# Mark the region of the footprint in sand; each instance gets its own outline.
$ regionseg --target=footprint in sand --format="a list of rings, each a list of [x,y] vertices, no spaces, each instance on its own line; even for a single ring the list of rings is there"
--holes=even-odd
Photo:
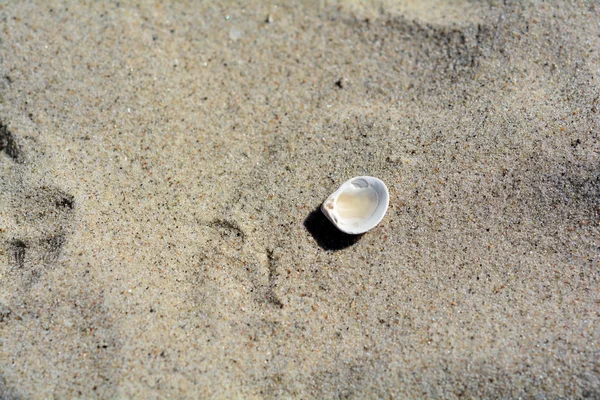
[[[23,155],[17,140],[6,125],[0,122],[0,253],[8,262],[3,264],[0,271],[1,275],[10,276],[11,280],[19,280],[18,285],[24,288],[36,282],[45,269],[51,267],[58,258],[68,236],[75,205],[73,196],[53,186],[40,185],[37,177]]]

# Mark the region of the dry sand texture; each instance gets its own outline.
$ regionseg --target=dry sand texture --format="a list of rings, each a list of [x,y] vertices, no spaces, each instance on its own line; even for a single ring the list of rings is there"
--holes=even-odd
[[[290,4],[249,0],[237,3],[179,2],[3,1],[0,10],[0,398],[424,398],[600,398],[599,251],[600,181],[600,6],[597,1],[565,2],[462,1],[350,2],[307,1]],[[359,238],[339,236],[315,209],[343,181],[361,173],[380,177],[391,189],[391,208],[380,226]]]

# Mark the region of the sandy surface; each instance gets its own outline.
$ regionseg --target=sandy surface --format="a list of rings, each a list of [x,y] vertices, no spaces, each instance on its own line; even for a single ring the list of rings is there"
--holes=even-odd
[[[379,398],[600,398],[600,6],[597,2],[427,1],[342,2],[308,1],[292,5],[251,0],[236,3],[164,2],[3,1],[0,11],[0,398]],[[365,173],[385,180],[391,192],[390,210],[378,228],[360,237],[340,236],[316,209],[345,179]]]

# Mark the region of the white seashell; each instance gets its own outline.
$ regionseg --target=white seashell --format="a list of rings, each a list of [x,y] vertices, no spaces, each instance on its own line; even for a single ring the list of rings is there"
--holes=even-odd
[[[330,221],[340,230],[349,234],[360,234],[366,232],[376,226],[383,218],[387,210],[389,203],[389,193],[385,184],[380,180],[376,178],[367,176],[359,176],[351,179],[342,184],[339,189],[329,196],[321,206],[321,210]]]

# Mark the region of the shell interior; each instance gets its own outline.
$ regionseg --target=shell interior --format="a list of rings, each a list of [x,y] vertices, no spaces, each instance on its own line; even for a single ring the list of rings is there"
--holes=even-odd
[[[335,202],[335,206],[337,209],[337,213],[340,219],[344,220],[346,224],[356,224],[372,215],[377,207],[379,199],[377,192],[370,187],[365,188],[352,191],[348,190],[340,194]]]

